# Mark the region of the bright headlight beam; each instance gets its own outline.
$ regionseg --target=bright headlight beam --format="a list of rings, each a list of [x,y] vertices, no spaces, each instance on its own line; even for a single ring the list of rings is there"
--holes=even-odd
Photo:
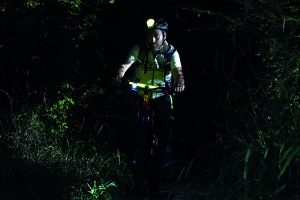
[[[153,19],[148,19],[146,23],[147,23],[147,27],[149,28],[153,28],[154,26],[155,20]]]

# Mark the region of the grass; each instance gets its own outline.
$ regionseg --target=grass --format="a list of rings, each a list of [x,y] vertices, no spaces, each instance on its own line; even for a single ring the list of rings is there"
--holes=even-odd
[[[2,182],[7,190],[1,190],[0,195],[4,198],[10,199],[10,195],[14,197],[12,185],[14,181],[24,182],[25,186],[30,192],[23,191],[23,186],[17,186],[14,190],[22,190],[24,198],[33,199],[48,198],[47,194],[51,196],[54,193],[65,199],[111,199],[113,194],[118,194],[118,185],[129,183],[125,169],[126,165],[124,161],[124,155],[115,147],[111,146],[103,139],[95,138],[93,134],[82,136],[87,133],[82,131],[79,136],[71,125],[72,119],[72,110],[75,106],[74,99],[72,95],[73,88],[68,85],[63,87],[64,92],[59,92],[57,100],[48,105],[40,105],[24,107],[17,112],[13,113],[14,119],[14,126],[9,126],[9,119],[6,123],[7,126],[1,126],[1,158],[5,161],[1,171],[1,177],[5,180],[9,180],[11,175],[13,177],[12,181]],[[57,191],[53,189],[56,184],[61,188]],[[11,174],[3,173],[10,170]],[[41,186],[49,189],[40,189]],[[23,174],[20,178],[17,174]],[[100,140],[100,144],[95,142]]]

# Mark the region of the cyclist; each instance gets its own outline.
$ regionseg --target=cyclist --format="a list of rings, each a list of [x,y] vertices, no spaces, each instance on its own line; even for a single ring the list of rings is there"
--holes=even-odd
[[[170,44],[168,44],[167,39],[168,23],[161,19],[157,20],[149,19],[147,22],[148,31],[147,32],[147,37],[146,41],[134,46],[130,51],[125,62],[121,66],[118,71],[116,79],[121,79],[125,74],[128,69],[135,63],[137,63],[138,67],[136,67],[135,74],[135,80],[147,84],[158,85],[165,86],[165,83],[170,84],[167,86],[170,86],[173,74],[174,82],[174,86],[175,92],[181,92],[185,89],[183,72],[179,55],[178,51]]]
[[[122,79],[129,68],[133,68],[134,74],[132,81],[146,84],[147,85],[155,85],[167,88],[174,88],[174,92],[182,92],[185,88],[183,71],[178,51],[173,46],[167,42],[168,23],[162,19],[155,20],[150,18],[147,22],[147,29],[146,40],[134,46],[130,51],[125,62],[120,67],[117,72],[116,79],[118,82]],[[152,93],[151,105],[155,112],[155,124],[159,141],[158,145],[159,163],[160,165],[163,161],[165,152],[172,129],[171,119],[172,105],[172,97],[165,93],[157,91]],[[136,187],[142,187],[141,179],[143,175],[143,172],[138,172],[136,183]],[[157,188],[158,180],[153,179],[151,189],[154,190],[159,189]],[[153,174],[153,178],[160,176]]]

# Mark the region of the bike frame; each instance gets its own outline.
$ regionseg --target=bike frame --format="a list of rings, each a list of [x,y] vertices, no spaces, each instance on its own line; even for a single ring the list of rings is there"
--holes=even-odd
[[[158,145],[158,138],[155,134],[154,127],[154,119],[155,113],[151,106],[151,101],[152,97],[151,94],[153,91],[163,89],[162,87],[151,85],[142,84],[142,83],[129,82],[129,85],[131,85],[132,89],[136,91],[142,91],[142,94],[140,94],[142,97],[142,105],[138,113],[137,120],[138,118],[138,123],[142,126],[147,129],[146,132],[150,132],[151,137],[151,141],[148,153],[146,154],[150,155],[151,160],[155,160],[156,153]],[[143,133],[141,134],[145,134],[147,133]]]
[[[158,178],[156,173],[159,167],[158,165],[159,161],[159,145],[161,145],[155,129],[155,112],[151,103],[152,97],[153,92],[161,92],[167,94],[167,88],[153,85],[148,85],[140,83],[128,82],[132,90],[138,93],[138,96],[141,96],[142,105],[140,106],[137,117],[137,121],[140,128],[141,128],[139,133],[142,139],[141,140],[142,146],[140,150],[141,151],[137,151],[137,158],[136,163],[142,172],[143,178],[145,182],[153,186],[150,182],[155,182],[154,180]],[[171,104],[171,110],[173,104],[172,100],[172,96],[170,94]]]

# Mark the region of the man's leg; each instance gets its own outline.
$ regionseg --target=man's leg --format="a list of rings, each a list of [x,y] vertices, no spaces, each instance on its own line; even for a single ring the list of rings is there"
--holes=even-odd
[[[159,177],[161,177],[159,173],[161,168],[170,158],[169,140],[172,132],[172,115],[171,100],[169,95],[165,95],[157,99],[153,100],[153,106],[155,113],[155,126],[154,130],[158,137],[158,144],[156,160],[154,166],[151,176],[152,179],[151,182],[154,191],[159,189]]]

